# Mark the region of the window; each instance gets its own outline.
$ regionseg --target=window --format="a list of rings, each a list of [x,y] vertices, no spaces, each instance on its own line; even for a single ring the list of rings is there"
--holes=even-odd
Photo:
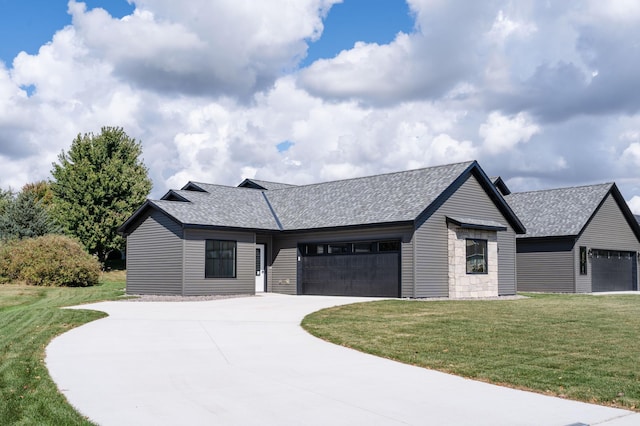
[[[400,241],[384,241],[378,243],[378,249],[380,252],[399,251],[400,251]]]
[[[374,251],[374,243],[368,242],[359,242],[357,243],[353,243],[353,250],[352,248],[353,253],[370,253]]]
[[[369,241],[347,242],[311,243],[305,243],[299,245],[300,254],[304,256],[351,255],[364,255],[380,253],[387,253],[400,252],[402,243],[398,240],[389,240],[387,241]]]
[[[580,275],[586,275],[587,273],[587,248],[583,246],[580,246]]]
[[[487,266],[487,241],[478,239],[466,239],[466,274],[484,274],[488,273]]]
[[[306,255],[320,255],[325,253],[325,246],[321,244],[305,244],[307,245],[303,245],[304,249],[303,253]]]
[[[206,240],[205,271],[205,278],[236,278],[236,241],[214,240]]]
[[[334,243],[332,244],[328,244],[328,251],[327,249],[328,254],[345,254],[349,252],[349,244],[345,243]]]

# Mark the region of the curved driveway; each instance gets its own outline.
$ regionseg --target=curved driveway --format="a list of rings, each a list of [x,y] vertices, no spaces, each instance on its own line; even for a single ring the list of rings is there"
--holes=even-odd
[[[107,312],[109,317],[90,323],[59,336],[48,346],[46,361],[52,377],[72,405],[100,425],[477,425],[542,425],[603,424],[614,426],[640,424],[640,415],[626,411],[554,398],[473,381],[364,354],[319,340],[307,334],[299,325],[304,315],[325,307],[367,300],[358,298],[264,294],[258,296],[197,302],[103,302],[82,307]]]

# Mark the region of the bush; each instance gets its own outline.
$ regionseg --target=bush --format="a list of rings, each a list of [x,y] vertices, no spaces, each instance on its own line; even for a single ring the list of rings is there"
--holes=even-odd
[[[60,235],[46,235],[41,237],[13,241],[4,245],[0,250],[0,275],[6,280],[14,280],[23,281],[29,285],[44,286],[88,286],[98,284],[101,270],[100,265],[96,258],[87,253],[79,242],[71,238]]]

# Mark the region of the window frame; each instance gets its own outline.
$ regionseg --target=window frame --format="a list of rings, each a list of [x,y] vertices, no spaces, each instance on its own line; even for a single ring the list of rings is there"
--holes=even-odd
[[[466,274],[471,275],[477,275],[479,274],[484,275],[488,274],[488,268],[489,264],[488,259],[488,240],[479,238],[465,238],[465,266]],[[469,241],[476,242],[481,242],[484,247],[483,257],[484,261],[484,267],[482,271],[474,271],[469,269],[470,263],[469,257],[478,254],[476,253],[469,253]]]
[[[579,269],[580,275],[587,275],[588,271],[587,262],[587,247],[585,246],[580,246],[579,249]]]
[[[211,239],[205,239],[205,258],[204,271],[205,279],[237,279],[237,240]],[[211,268],[211,273],[209,270],[208,264],[211,259],[213,265],[215,258],[209,258],[209,251],[215,251],[215,249],[209,249],[209,242],[214,243],[233,243],[232,266],[232,275],[222,274],[214,274],[213,266]],[[228,260],[224,258],[220,258],[219,262],[222,263],[223,260]],[[225,249],[219,248],[220,251]]]

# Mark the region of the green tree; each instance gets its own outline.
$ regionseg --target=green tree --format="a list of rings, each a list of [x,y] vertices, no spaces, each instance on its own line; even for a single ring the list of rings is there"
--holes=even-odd
[[[21,190],[22,193],[34,193],[37,201],[41,203],[43,207],[47,208],[47,209],[51,207],[53,200],[53,193],[50,182],[43,180],[32,183],[28,183],[23,186]]]
[[[14,196],[13,192],[9,189],[10,190],[6,190],[0,189],[0,215],[2,215],[6,209],[9,204],[13,201]]]
[[[124,249],[124,239],[117,234],[117,228],[144,202],[150,191],[152,185],[148,175],[148,170],[140,158],[142,152],[141,145],[126,134],[122,128],[114,127],[103,127],[99,136],[92,133],[76,136],[68,152],[62,152],[58,158],[58,162],[53,164],[51,188],[54,194],[53,205],[55,215],[68,233],[76,237],[83,243],[90,253],[96,255],[103,264],[108,253],[115,249],[120,250]]]
[[[20,192],[18,196],[8,202],[0,216],[0,239],[5,241],[13,239],[21,239],[42,236],[47,234],[59,232],[59,228],[47,210],[37,198],[36,194],[32,192]]]

